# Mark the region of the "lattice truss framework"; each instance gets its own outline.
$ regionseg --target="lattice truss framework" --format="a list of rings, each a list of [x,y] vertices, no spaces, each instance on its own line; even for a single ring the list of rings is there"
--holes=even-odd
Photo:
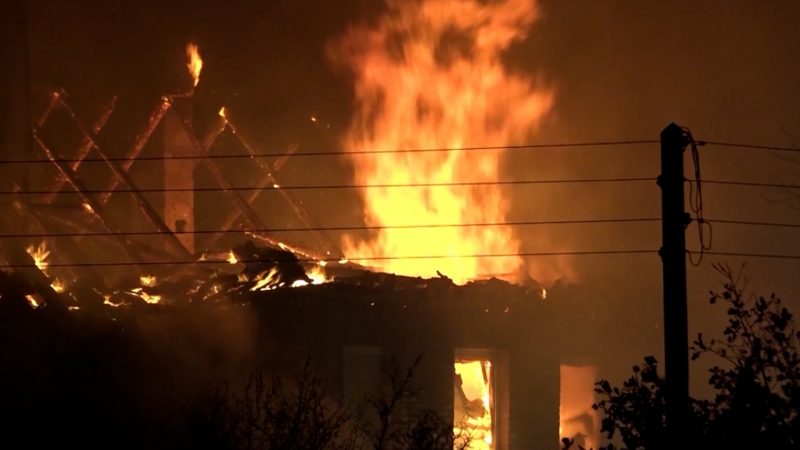
[[[123,158],[114,157],[101,145],[99,137],[115,110],[118,99],[114,96],[91,123],[79,116],[69,103],[63,91],[56,90],[51,93],[46,105],[33,124],[33,140],[35,148],[52,164],[59,173],[41,203],[33,205],[18,182],[14,185],[16,204],[44,235],[52,232],[40,210],[51,205],[64,193],[72,191],[80,197],[86,213],[79,224],[61,217],[62,223],[67,223],[71,228],[88,231],[99,228],[114,240],[125,259],[143,271],[139,264],[151,261],[154,255],[160,261],[186,262],[204,257],[189,250],[179,238],[181,232],[170,228],[164,218],[139,189],[131,174],[131,169],[169,111],[176,115],[193,152],[189,159],[180,159],[192,169],[194,161],[203,166],[210,174],[218,188],[231,199],[230,211],[219,213],[225,216],[205,243],[204,248],[212,248],[222,235],[233,229],[239,230],[263,242],[286,249],[284,243],[268,231],[264,221],[254,206],[261,193],[280,185],[277,174],[297,147],[292,147],[286,155],[270,162],[256,156],[256,152],[237,131],[233,123],[224,115],[218,115],[207,134],[198,137],[189,117],[174,105],[189,98],[178,96],[163,96],[151,111],[143,128],[136,136]],[[236,190],[218,162],[211,156],[218,140],[225,133],[232,135],[239,146],[251,158],[241,158],[256,165],[261,175],[251,191]],[[124,195],[131,196],[141,214],[166,243],[163,251],[144,244],[133,235],[120,228],[110,217],[107,211],[109,203]],[[331,238],[317,230],[313,219],[302,203],[289,190],[277,189],[294,213],[313,235],[316,245],[315,250],[292,245],[291,249],[302,256],[315,259],[344,258]],[[46,132],[47,124],[55,114],[64,114],[81,137],[81,143],[70,152],[59,152],[53,138]],[[87,158],[100,159],[112,177],[104,190],[89,190],[80,173]],[[57,258],[68,264],[77,262],[81,252],[76,237],[50,238],[51,249],[63,244],[69,251],[57,251]]]

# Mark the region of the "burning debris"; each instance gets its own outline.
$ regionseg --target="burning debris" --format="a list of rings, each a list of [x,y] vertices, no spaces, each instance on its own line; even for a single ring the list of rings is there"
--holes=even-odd
[[[63,298],[68,306],[77,306],[91,304],[100,304],[116,308],[141,303],[153,305],[174,304],[197,301],[241,298],[241,293],[316,285],[332,281],[334,277],[324,269],[328,264],[323,261],[302,262],[286,245],[279,247],[260,247],[250,240],[245,242],[220,255],[202,255],[192,272],[181,275],[173,269],[168,268],[158,274],[152,273],[131,277],[125,276],[117,280],[112,287],[107,287],[105,283],[92,277],[75,280],[69,283],[58,277],[51,276],[48,269],[50,252],[45,242],[26,248],[33,261],[35,266],[50,283],[49,287]],[[30,305],[38,309],[43,303],[39,293],[33,292],[26,297]],[[216,261],[218,268],[205,267]]]

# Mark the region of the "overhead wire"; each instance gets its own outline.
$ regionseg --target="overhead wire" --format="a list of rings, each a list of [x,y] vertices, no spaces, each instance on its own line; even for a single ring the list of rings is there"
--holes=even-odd
[[[319,231],[323,232],[338,231],[371,231],[389,229],[423,229],[446,228],[492,227],[507,226],[529,226],[552,225],[631,223],[644,222],[656,222],[662,220],[658,218],[611,218],[605,219],[546,220],[542,221],[518,221],[466,223],[430,224],[388,225],[372,226],[336,226],[265,228],[191,230],[173,231],[172,234],[179,235],[228,234],[303,232]],[[72,237],[129,236],[140,236],[163,235],[169,233],[159,230],[149,231],[97,232],[42,233],[12,234],[0,234],[0,238],[25,238],[38,239]]]
[[[234,234],[262,233],[324,232],[373,231],[395,229],[427,229],[450,228],[494,227],[565,225],[631,223],[661,222],[661,217],[641,217],[637,218],[574,219],[554,220],[537,220],[461,223],[384,225],[354,225],[303,227],[243,228],[192,230],[177,230],[170,233],[177,235]],[[154,236],[167,234],[167,232],[158,230],[144,230],[142,231],[42,233],[8,233],[0,234],[0,239],[15,238],[38,239],[74,237],[142,236]],[[787,228],[793,229],[800,228],[800,223],[775,222],[729,219],[705,218],[704,222],[710,224],[721,224]]]
[[[784,146],[765,145],[740,143],[706,140],[697,141],[698,145],[702,145],[739,148],[755,150],[775,151],[796,153],[800,153],[800,148]]]
[[[698,146],[713,146],[800,153],[800,148],[706,140],[695,140],[688,128],[684,128],[690,145],[694,170],[693,180],[689,180],[690,206],[697,224],[700,247],[698,261],[690,260],[693,265],[699,265],[703,255],[731,256],[788,259],[800,259],[800,255],[711,251],[713,239],[712,223],[791,228],[800,228],[800,224],[723,219],[704,219],[702,184],[773,188],[800,189],[800,185],[793,184],[702,179]],[[428,153],[432,152],[514,150],[554,148],[575,148],[654,144],[660,140],[618,140],[614,141],[598,141],[465,147],[459,148],[370,149],[347,151],[274,152],[235,154],[201,155],[139,156],[136,161],[219,159],[285,158],[407,153]],[[495,181],[357,185],[346,184],[283,186],[275,185],[266,188],[245,186],[228,188],[157,188],[106,190],[85,190],[85,194],[125,193],[198,192],[270,190],[307,190],[442,187],[579,183],[599,183],[655,181],[654,177],[630,177],[624,178],[564,179],[560,180],[503,180]],[[658,217],[609,219],[500,222],[487,223],[374,226],[310,227],[296,228],[209,230],[178,231],[173,234],[199,234],[320,231],[355,231],[364,230],[463,227],[549,225],[659,221]],[[465,258],[482,258],[524,256],[547,256],[651,253],[656,250],[612,250],[604,251],[548,252],[462,255],[454,256]],[[0,234],[0,238],[45,238],[86,236],[137,235],[143,236],[165,234],[161,231],[132,232]],[[0,160],[0,164],[31,164],[115,162],[127,162],[130,158],[88,158],[80,159],[60,158],[54,160],[42,159]],[[209,263],[226,263],[226,261],[152,261],[146,262],[86,263],[64,264],[52,263],[52,267],[66,266],[125,265],[163,265]],[[449,255],[419,255],[415,256],[383,256],[357,259],[361,261],[403,259],[443,259],[455,257]],[[0,191],[0,195],[24,195],[53,194],[58,192],[40,190],[24,191]],[[0,268],[14,268],[12,264]],[[307,260],[316,263],[322,260]]]
[[[744,225],[757,226],[770,227],[787,228],[800,228],[800,223],[771,222],[759,221],[740,220],[726,219],[706,219],[705,218],[706,222],[710,222],[722,224]]]
[[[756,187],[775,188],[796,189],[800,189],[800,185],[796,184],[775,183],[763,182],[737,181],[727,180],[704,180],[703,182],[707,184],[725,185],[736,186]]]
[[[723,256],[746,257],[777,259],[800,260],[800,255],[777,254],[769,253],[745,252],[736,252],[714,251],[706,251],[706,255]]]
[[[605,183],[617,183],[655,181],[655,177],[621,177],[619,178],[585,178],[541,180],[511,180],[477,181],[438,182],[416,183],[350,184],[296,185],[285,186],[276,184],[265,188],[261,186],[208,187],[162,188],[114,189],[90,189],[80,190],[81,194],[136,193],[192,192],[250,191],[261,190],[265,191],[278,190],[321,190],[346,189],[397,188],[444,187],[494,186],[554,184]],[[0,195],[47,195],[59,193],[61,191],[45,190],[13,190],[11,191],[0,191]],[[78,194],[78,191],[64,191],[63,194]]]
[[[453,152],[459,151],[468,152],[480,151],[566,148],[606,147],[634,145],[655,144],[660,140],[644,139],[638,140],[619,140],[554,143],[480,146],[424,148],[398,149],[376,149],[298,152],[285,152],[241,153],[202,155],[186,155],[138,156],[135,161],[193,160],[206,159],[242,159],[265,158],[289,158],[360,155],[379,154]],[[130,161],[130,158],[120,157],[100,158],[92,157],[82,159],[58,158],[54,160],[42,159],[0,160],[0,164],[14,164],[73,163],[77,162],[88,163],[123,162]]]
[[[620,255],[645,254],[658,254],[656,249],[626,249],[624,250],[599,250],[577,251],[533,252],[491,253],[452,255],[420,255],[357,257],[344,260],[336,258],[322,258],[318,259],[306,258],[248,259],[238,260],[233,264],[240,263],[244,264],[270,262],[274,263],[289,262],[314,263],[346,263],[350,262],[357,263],[372,261],[406,260],[445,259],[474,258],[500,258],[523,257],[562,256]],[[149,266],[158,265],[162,266],[200,264],[232,264],[228,259],[197,259],[199,260],[151,261],[136,262],[132,261],[104,262],[48,263],[48,268],[61,267],[92,267],[115,266]],[[0,269],[28,268],[35,266],[32,264],[0,264]]]

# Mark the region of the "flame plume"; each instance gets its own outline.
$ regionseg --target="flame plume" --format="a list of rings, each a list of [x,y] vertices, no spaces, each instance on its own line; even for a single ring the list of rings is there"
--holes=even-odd
[[[203,66],[203,61],[200,55],[198,44],[189,41],[186,46],[186,55],[188,59],[187,67],[193,79],[193,86],[195,87],[199,84],[200,76]]]
[[[348,150],[371,149],[457,148],[519,143],[527,139],[552,102],[552,92],[536,88],[529,77],[508,72],[501,61],[502,53],[524,37],[537,16],[533,0],[457,1],[432,0],[428,1],[389,1],[389,12],[372,27],[355,27],[329,49],[330,59],[345,64],[355,75],[356,114],[342,143]],[[461,283],[485,274],[521,274],[524,265],[520,257],[482,258],[457,257],[478,254],[513,254],[519,251],[519,240],[508,227],[451,227],[424,229],[383,229],[365,241],[346,235],[342,246],[351,261],[371,257],[423,255],[453,255],[446,259],[390,259],[377,262],[381,270],[410,275],[434,276],[437,270]],[[361,189],[365,221],[368,226],[504,222],[510,206],[507,195],[498,186],[375,188]],[[448,152],[352,155],[356,184],[447,183],[457,181],[497,181],[503,151],[470,152],[452,151]]]

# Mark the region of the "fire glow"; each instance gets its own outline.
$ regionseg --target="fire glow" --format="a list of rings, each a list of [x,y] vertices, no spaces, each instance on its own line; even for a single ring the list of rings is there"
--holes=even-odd
[[[50,250],[49,250],[45,241],[43,241],[37,246],[30,245],[26,248],[26,252],[29,254],[34,261],[34,263],[39,270],[46,275],[48,275],[47,270],[49,263],[46,261],[50,254]]]
[[[594,383],[597,379],[598,370],[597,366],[579,366],[561,365],[560,370],[561,386],[559,416],[560,416],[559,433],[560,437],[574,439],[578,445],[588,448],[598,448],[600,443],[600,414],[590,406],[595,403]]]
[[[490,361],[482,360],[473,361],[461,361],[454,364],[457,383],[455,387],[457,394],[454,411],[454,434],[456,438],[455,448],[460,448],[464,445],[471,449],[494,449],[493,440],[494,423],[492,387],[492,366]]]
[[[476,0],[459,1],[389,2],[389,12],[373,27],[352,27],[345,37],[329,48],[330,59],[344,63],[355,74],[356,114],[342,143],[347,150],[425,149],[432,148],[459,148],[519,143],[528,138],[553,101],[551,92],[535,87],[530,77],[508,72],[501,59],[503,52],[525,37],[537,14],[532,0],[507,0],[488,3]],[[437,270],[460,283],[488,274],[505,274],[506,278],[520,276],[524,270],[521,257],[475,258],[462,255],[519,253],[520,242],[509,227],[440,227],[420,229],[383,228],[365,240],[347,234],[342,248],[350,259],[373,258],[379,270],[407,275],[435,276]],[[388,225],[489,223],[505,221],[511,202],[498,185],[384,188],[376,187],[361,189],[366,225],[379,227]],[[360,154],[351,156],[356,185],[473,182],[498,181],[503,150],[474,152],[457,150],[438,152]],[[439,259],[403,259],[415,255],[453,256]]]
[[[186,46],[186,55],[188,59],[187,67],[193,80],[193,87],[195,87],[199,84],[200,76],[203,66],[203,61],[200,55],[198,44],[189,41]]]

